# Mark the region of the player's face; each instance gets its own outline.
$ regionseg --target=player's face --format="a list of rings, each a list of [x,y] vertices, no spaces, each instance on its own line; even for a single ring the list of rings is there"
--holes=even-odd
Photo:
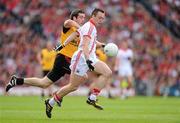
[[[122,42],[122,47],[124,48],[128,48],[128,43],[125,41]]]
[[[99,25],[103,23],[105,19],[105,13],[100,12],[99,11],[95,17],[94,15],[94,19],[97,25]]]
[[[75,21],[80,25],[84,24],[85,18],[85,14],[83,13],[79,13]]]

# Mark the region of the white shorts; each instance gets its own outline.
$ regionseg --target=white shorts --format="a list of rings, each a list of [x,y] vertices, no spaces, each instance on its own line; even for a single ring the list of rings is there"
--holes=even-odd
[[[86,74],[89,69],[89,67],[87,66],[85,57],[82,51],[83,50],[80,50],[76,51],[73,55],[71,60],[71,64],[70,66],[71,72],[72,72],[80,76],[82,76],[86,75]],[[93,62],[92,64],[93,66],[100,60],[96,58],[96,55],[94,55],[88,59],[91,60]]]
[[[133,71],[131,67],[121,67],[120,69],[119,67],[118,74],[119,76],[124,77],[132,76],[133,75]]]

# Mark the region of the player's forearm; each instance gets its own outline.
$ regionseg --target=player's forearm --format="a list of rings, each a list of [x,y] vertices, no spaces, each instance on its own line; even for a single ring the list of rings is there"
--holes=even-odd
[[[70,42],[75,39],[78,35],[78,33],[77,32],[73,32],[64,42],[62,45],[65,46]]]
[[[86,61],[88,58],[89,60],[89,50],[87,45],[83,45],[83,52],[85,56]]]
[[[80,27],[81,26],[77,23],[78,22],[72,21],[71,25],[76,28],[79,29]]]
[[[77,32],[73,32],[64,42],[63,44],[59,44],[55,46],[54,50],[56,51],[60,51],[60,50],[64,48],[62,47],[64,47],[68,44],[70,44],[68,43],[75,39],[78,34]],[[60,42],[61,42],[61,41],[60,40]]]
[[[88,45],[90,41],[90,39],[86,36],[84,37],[83,38],[83,52],[85,56],[86,60],[89,59],[89,50]]]

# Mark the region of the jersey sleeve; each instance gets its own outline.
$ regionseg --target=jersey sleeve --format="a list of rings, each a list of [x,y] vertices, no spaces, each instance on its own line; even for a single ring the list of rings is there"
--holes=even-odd
[[[122,51],[118,50],[117,58],[120,58],[121,56],[121,52]]]
[[[133,58],[133,51],[131,49],[129,53],[130,58]]]

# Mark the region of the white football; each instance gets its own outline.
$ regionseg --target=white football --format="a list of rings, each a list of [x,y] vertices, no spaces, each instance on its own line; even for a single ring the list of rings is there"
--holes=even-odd
[[[108,56],[116,56],[118,52],[118,46],[115,44],[113,43],[109,43],[105,45],[104,50],[105,54]]]

